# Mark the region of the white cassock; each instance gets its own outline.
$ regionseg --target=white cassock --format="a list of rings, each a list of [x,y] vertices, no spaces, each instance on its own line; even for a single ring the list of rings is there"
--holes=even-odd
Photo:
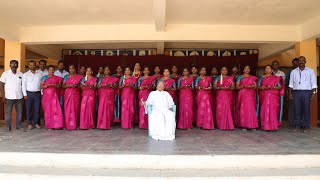
[[[160,140],[174,140],[175,138],[175,130],[176,126],[175,115],[173,111],[169,110],[169,108],[172,108],[174,104],[173,100],[169,93],[165,91],[160,91],[156,90],[158,91],[153,91],[150,93],[146,102],[146,105],[151,105],[152,109],[151,114],[149,114],[149,131],[150,135],[153,139]]]

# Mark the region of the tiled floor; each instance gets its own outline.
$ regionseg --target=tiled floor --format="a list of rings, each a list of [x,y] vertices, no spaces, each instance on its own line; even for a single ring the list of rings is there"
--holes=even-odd
[[[41,152],[64,153],[89,153],[128,154],[218,154],[320,154],[320,129],[313,129],[310,134],[296,133],[288,129],[282,129],[277,132],[267,132],[259,130],[255,131],[243,131],[238,129],[233,131],[207,130],[194,129],[190,130],[176,130],[176,141],[155,141],[147,137],[147,130],[143,130],[136,128],[129,130],[124,130],[116,127],[111,130],[75,130],[77,131],[34,129],[30,131],[26,130],[13,130],[10,132],[6,131],[4,127],[0,127],[0,152]]]

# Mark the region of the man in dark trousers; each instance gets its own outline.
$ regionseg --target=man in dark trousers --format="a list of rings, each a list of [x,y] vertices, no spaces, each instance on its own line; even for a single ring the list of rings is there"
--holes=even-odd
[[[29,71],[23,74],[22,81],[22,87],[24,98],[26,105],[26,112],[28,124],[28,129],[30,130],[34,128],[32,127],[39,128],[40,128],[40,114],[41,96],[40,85],[42,77],[42,73],[37,71],[36,70],[36,65],[35,61],[32,60],[28,63],[29,67]],[[32,110],[33,112],[33,117],[32,114]]]
[[[18,61],[16,60],[11,60],[10,63],[10,70],[4,71],[1,77],[0,90],[3,97],[3,101],[6,106],[6,110],[5,117],[7,129],[9,131],[11,131],[12,116],[12,112],[13,106],[15,106],[16,112],[16,129],[20,129],[21,128],[21,124],[23,107],[23,103],[22,84],[22,78],[23,74],[22,73],[17,71],[18,65]]]
[[[293,100],[288,98],[288,115],[289,127],[293,128],[294,126],[294,104]],[[285,80],[286,89],[288,90],[287,93],[287,98],[289,95],[289,86],[290,78],[290,74],[292,70],[297,68],[299,65],[298,58],[294,58],[292,61],[292,65],[293,69],[289,71],[286,75],[287,78]]]
[[[314,73],[313,69],[309,68],[305,66],[306,60],[307,59],[303,56],[298,57],[299,67],[295,69],[290,73],[289,90],[289,99],[293,99],[294,104],[295,116],[295,127],[294,131],[298,132],[300,128],[303,128],[303,132],[305,133],[309,133],[310,125],[310,102],[314,97],[316,93],[317,84],[316,83],[316,77]]]

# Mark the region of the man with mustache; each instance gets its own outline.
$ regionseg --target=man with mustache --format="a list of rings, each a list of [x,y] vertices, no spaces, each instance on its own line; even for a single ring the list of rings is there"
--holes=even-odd
[[[316,83],[316,78],[313,70],[312,69],[305,66],[306,62],[306,58],[304,56],[300,56],[298,59],[299,64],[298,68],[294,69],[290,74],[289,89],[289,99],[292,99],[294,103],[295,117],[295,127],[294,132],[298,132],[300,128],[302,128],[304,133],[309,133],[310,125],[310,102],[314,97],[316,93],[317,84]]]
[[[10,70],[5,71],[2,75],[0,81],[1,81],[0,86],[0,90],[3,97],[3,101],[6,106],[6,110],[5,117],[7,129],[9,131],[11,131],[12,116],[12,112],[13,106],[15,106],[16,112],[16,129],[20,129],[21,127],[22,113],[23,107],[23,103],[22,82],[22,78],[23,74],[22,73],[17,71],[18,65],[18,61],[16,60],[11,60],[10,63]]]

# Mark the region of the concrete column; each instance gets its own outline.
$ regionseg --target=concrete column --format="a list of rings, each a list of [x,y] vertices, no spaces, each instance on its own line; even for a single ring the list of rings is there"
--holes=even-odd
[[[19,42],[13,41],[9,41],[5,40],[4,65],[4,69],[5,71],[10,69],[10,61],[13,60],[17,60],[19,63],[18,71],[23,72],[25,71],[25,56],[26,52],[25,45]]]
[[[317,44],[317,39],[308,39],[310,40],[305,40],[300,42],[295,45],[296,55],[297,57],[302,56],[306,57],[306,62],[307,60],[306,66],[313,69],[315,73],[316,77],[317,75],[317,68],[319,65],[319,58]],[[318,99],[317,94],[313,100],[312,99],[311,106],[311,120],[310,118],[311,126],[313,127],[317,127],[318,125]]]
[[[3,67],[4,65],[4,52],[5,40],[1,38],[0,39],[0,66]],[[5,124],[4,117],[4,105],[0,100],[0,125],[4,125]],[[0,75],[2,74],[4,70],[1,67],[0,71]],[[2,94],[0,94],[0,98],[2,98]]]

